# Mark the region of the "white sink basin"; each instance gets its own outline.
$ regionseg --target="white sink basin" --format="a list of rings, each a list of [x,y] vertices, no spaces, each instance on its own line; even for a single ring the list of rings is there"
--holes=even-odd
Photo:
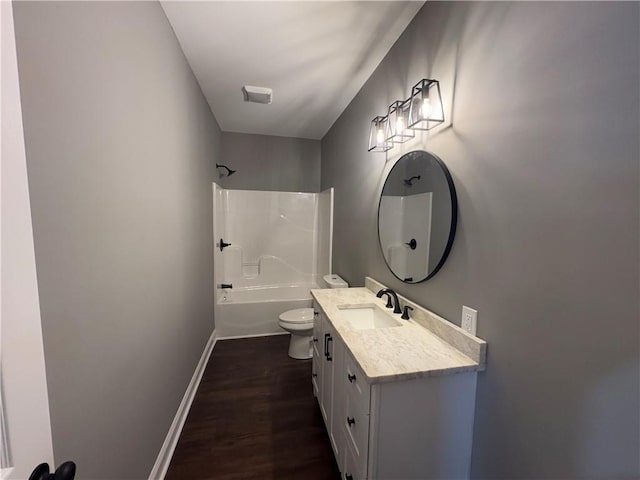
[[[371,329],[395,327],[401,326],[400,322],[392,317],[379,307],[373,304],[367,304],[363,305],[337,305],[343,318],[348,322],[352,330],[367,330]]]

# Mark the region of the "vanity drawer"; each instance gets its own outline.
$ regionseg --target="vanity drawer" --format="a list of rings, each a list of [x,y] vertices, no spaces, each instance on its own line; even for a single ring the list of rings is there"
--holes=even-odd
[[[347,445],[349,445],[355,458],[358,471],[366,472],[368,452],[369,434],[369,415],[360,410],[351,397],[347,396],[345,408],[345,417],[343,421],[343,429],[347,438]]]
[[[341,470],[342,480],[365,480],[366,476],[359,467],[360,464],[352,446],[348,434],[344,433],[345,437],[344,442],[345,446],[344,451],[343,462]]]
[[[347,396],[351,399],[352,403],[358,406],[359,410],[367,414],[370,412],[370,386],[366,381],[365,377],[361,370],[356,364],[351,355],[347,354],[345,358],[344,379]]]

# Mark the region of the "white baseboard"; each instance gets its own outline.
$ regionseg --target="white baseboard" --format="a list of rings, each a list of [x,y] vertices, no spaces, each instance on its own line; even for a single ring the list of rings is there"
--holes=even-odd
[[[226,336],[217,338],[217,340],[222,340],[239,339],[248,338],[263,337],[268,336],[285,335],[289,335],[290,333],[285,331],[284,332],[268,333],[256,334],[246,335]]]
[[[163,480],[166,474],[185,422],[206,367],[216,342],[217,342],[216,331],[214,330],[206,345],[201,357],[183,397],[158,456],[149,476],[149,480]]]

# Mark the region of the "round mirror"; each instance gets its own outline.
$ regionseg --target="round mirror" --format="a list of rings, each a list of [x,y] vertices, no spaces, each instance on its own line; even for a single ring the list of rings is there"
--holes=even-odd
[[[386,263],[396,277],[407,283],[418,283],[433,277],[440,269],[446,260],[454,239],[457,220],[457,198],[452,178],[444,163],[436,155],[423,151],[413,151],[402,156],[389,172],[381,194],[378,211],[378,230],[380,246]]]

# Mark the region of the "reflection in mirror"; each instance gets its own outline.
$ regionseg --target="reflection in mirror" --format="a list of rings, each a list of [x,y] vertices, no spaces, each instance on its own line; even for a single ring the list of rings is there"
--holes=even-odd
[[[418,283],[433,277],[443,265],[449,253],[455,234],[457,218],[457,201],[455,189],[450,173],[442,161],[434,155],[423,151],[415,151],[403,155],[390,171],[383,187],[378,210],[378,229],[380,246],[387,265],[397,278],[408,283]]]

